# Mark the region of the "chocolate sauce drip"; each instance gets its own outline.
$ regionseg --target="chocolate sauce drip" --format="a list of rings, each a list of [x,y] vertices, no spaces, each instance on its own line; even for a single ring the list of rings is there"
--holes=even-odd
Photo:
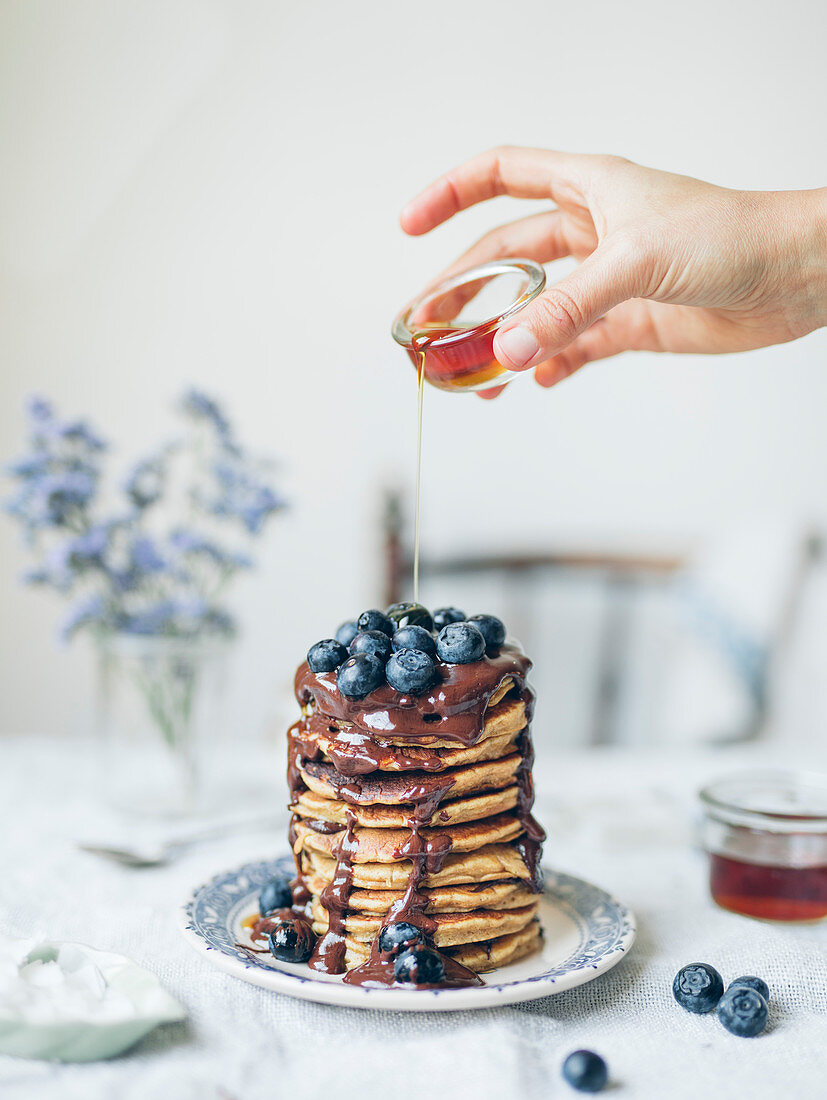
[[[371,804],[384,801],[383,796],[391,795],[395,803],[413,803],[417,808],[417,816],[423,822],[431,820],[435,811],[454,785],[455,778],[438,773],[417,775],[409,777],[383,773],[379,779],[373,778],[344,776],[331,766],[307,760],[302,766],[309,776],[321,779],[335,791],[337,797],[350,804]]]
[[[534,798],[533,778],[534,748],[528,724],[520,735],[518,747],[521,757],[521,762],[516,775],[518,787],[517,815],[523,828],[523,835],[516,841],[515,846],[528,869],[531,888],[536,893],[541,893],[544,887],[544,883],[540,865],[541,847],[546,838],[545,831],[531,814]]]
[[[419,804],[409,822],[412,834],[393,852],[395,859],[412,861],[412,869],[404,895],[390,906],[381,927],[399,921],[404,921],[420,928],[426,937],[432,938],[437,928],[436,922],[425,913],[429,898],[421,892],[424,875],[439,873],[452,846],[450,837],[432,830],[426,838],[422,833],[422,827],[429,823],[439,804],[439,798],[432,795]],[[343,979],[348,984],[371,986],[395,984],[393,957],[378,948],[378,933],[373,942],[366,962],[348,972]],[[485,984],[474,972],[443,955],[445,978],[439,987],[461,987]]]
[[[345,831],[345,826],[337,822],[320,819],[313,819],[302,817],[302,823],[315,832],[324,835],[333,835]]]
[[[317,722],[327,735],[326,739],[327,745],[326,754],[341,774],[354,777],[385,769],[391,763],[396,764],[394,771],[421,770],[426,771],[440,771],[444,765],[437,754],[411,752],[405,748],[384,744],[377,738],[355,727],[331,728],[328,718],[320,712],[310,719],[308,729],[314,730]],[[335,737],[335,744],[329,739]]]
[[[318,941],[308,963],[311,968],[321,972],[339,974],[345,970],[346,934],[345,924],[352,885],[353,869],[352,858],[359,847],[355,832],[355,816],[348,810],[347,826],[339,843],[336,866],[333,878],[320,895],[321,904],[328,913],[328,929]]]
[[[447,740],[469,747],[477,742],[484,729],[484,715],[490,700],[505,679],[511,677],[521,689],[532,663],[517,647],[505,644],[495,653],[471,664],[455,665],[436,661],[438,684],[427,693],[419,696],[402,695],[385,683],[362,700],[348,699],[337,690],[335,673],[313,673],[306,662],[299,667],[295,680],[295,693],[300,704],[307,706],[314,700],[319,710],[329,717],[348,722],[369,733],[391,736],[403,735],[412,742],[424,738]]]

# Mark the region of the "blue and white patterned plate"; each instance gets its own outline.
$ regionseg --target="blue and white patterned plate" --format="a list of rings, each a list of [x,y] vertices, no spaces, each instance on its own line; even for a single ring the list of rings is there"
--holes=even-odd
[[[292,856],[252,863],[219,875],[197,889],[180,911],[181,928],[190,943],[220,969],[253,984],[303,999],[340,1006],[408,1011],[462,1010],[524,1001],[552,995],[590,981],[616,965],[633,944],[636,930],[632,913],[602,889],[563,873],[549,872],[539,909],[545,938],[542,949],[526,959],[484,975],[485,986],[465,989],[441,990],[368,989],[344,984],[339,977],[318,974],[304,965],[284,964],[267,955],[253,955],[236,945],[249,941],[241,921],[256,911],[260,886],[279,872],[292,873]]]

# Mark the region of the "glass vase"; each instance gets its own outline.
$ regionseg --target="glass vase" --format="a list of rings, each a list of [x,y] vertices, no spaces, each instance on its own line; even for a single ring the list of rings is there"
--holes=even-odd
[[[98,719],[103,800],[122,813],[153,818],[181,818],[203,811],[204,779],[221,741],[225,688],[230,641],[221,639],[152,637],[109,635],[98,640]]]

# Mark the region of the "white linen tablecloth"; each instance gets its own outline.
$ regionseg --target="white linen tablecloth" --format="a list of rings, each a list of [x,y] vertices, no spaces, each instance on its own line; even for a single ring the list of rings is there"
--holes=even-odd
[[[130,870],[78,851],[73,841],[97,821],[89,780],[89,746],[22,736],[0,741],[0,820],[3,840],[0,873],[0,935],[75,940],[127,955],[154,972],[189,1011],[188,1023],[158,1030],[130,1053],[112,1061],[71,1067],[0,1057],[0,1095],[5,1100],[56,1098],[143,1100],[254,1100],[392,1096],[393,1100],[493,1100],[576,1095],[560,1077],[560,1065],[568,1052],[584,1046],[602,1053],[610,1067],[613,1097],[678,1100],[714,1094],[816,1100],[827,1097],[827,925],[786,927],[755,922],[717,909],[708,898],[704,859],[692,842],[693,795],[700,783],[749,762],[774,762],[769,749],[741,749],[676,756],[600,751],[559,756],[544,743],[537,748],[537,814],[549,828],[546,863],[609,888],[637,913],[639,936],[631,954],[609,973],[583,987],[524,1005],[453,1014],[407,1014],[322,1007],[265,991],[223,974],[192,950],[176,927],[176,909],[193,887],[222,869],[285,851],[284,829],[237,835],[194,849],[161,869]],[[671,979],[681,964],[711,961],[727,980],[744,973],[761,974],[771,986],[769,1031],[752,1040],[731,1037],[712,1016],[696,1017],[679,1009],[671,997]],[[280,753],[256,767],[276,806],[285,800]]]

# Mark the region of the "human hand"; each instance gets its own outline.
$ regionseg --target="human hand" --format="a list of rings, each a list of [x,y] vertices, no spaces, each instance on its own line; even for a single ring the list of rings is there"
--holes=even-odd
[[[792,340],[827,323],[827,189],[795,192],[752,192],[731,190],[683,176],[646,168],[615,156],[569,154],[539,149],[505,147],[486,152],[439,177],[404,208],[400,220],[404,232],[421,236],[465,208],[498,195],[552,199],[556,208],[501,226],[485,235],[438,278],[445,277],[491,259],[522,256],[543,263],[571,255],[580,265],[500,327],[493,346],[498,361],[509,370],[535,369],[536,381],[549,388],[589,362],[632,350],[704,353],[737,352]],[[496,397],[504,386],[481,394]]]

